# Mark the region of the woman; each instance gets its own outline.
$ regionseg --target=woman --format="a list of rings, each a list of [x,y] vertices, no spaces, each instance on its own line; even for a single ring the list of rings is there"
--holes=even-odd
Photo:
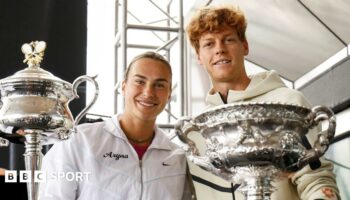
[[[55,144],[43,159],[43,168],[47,173],[47,181],[41,184],[39,199],[97,199],[147,199],[151,200],[158,199],[181,199],[190,196],[188,192],[184,192],[186,176],[186,160],[184,151],[180,149],[167,138],[155,124],[157,116],[161,113],[170,97],[171,93],[172,74],[170,65],[161,55],[151,52],[147,52],[134,58],[128,67],[125,78],[122,84],[122,90],[125,100],[125,111],[103,122],[80,125],[77,133],[70,140]],[[51,176],[54,171],[58,174],[65,174],[64,178],[54,180]],[[79,179],[69,180],[67,175],[79,177]]]

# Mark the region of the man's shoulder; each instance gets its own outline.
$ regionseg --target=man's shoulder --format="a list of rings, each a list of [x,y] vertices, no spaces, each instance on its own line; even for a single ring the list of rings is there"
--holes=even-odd
[[[284,102],[282,103],[287,103],[296,104],[302,106],[310,107],[310,104],[302,92],[297,90],[286,87],[281,87],[283,88],[276,88],[276,89],[271,91],[270,94],[266,94],[268,95],[272,95],[270,96],[277,101]]]

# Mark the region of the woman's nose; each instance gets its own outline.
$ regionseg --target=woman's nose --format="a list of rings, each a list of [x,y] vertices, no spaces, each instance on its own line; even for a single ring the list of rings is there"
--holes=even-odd
[[[152,85],[148,84],[147,83],[143,90],[143,96],[148,97],[150,97],[154,96],[154,87],[153,89]]]

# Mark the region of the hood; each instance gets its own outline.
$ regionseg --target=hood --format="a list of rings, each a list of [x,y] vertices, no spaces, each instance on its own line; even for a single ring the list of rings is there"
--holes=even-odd
[[[234,90],[229,90],[228,93],[227,103],[231,103],[235,102],[244,101],[247,99],[250,99],[268,92],[275,89],[283,87],[287,87],[286,86],[276,72],[272,70],[273,71],[269,71],[258,73],[254,75],[250,76],[251,80],[248,86],[245,90],[240,91]],[[206,102],[212,105],[220,105],[224,103],[219,93],[218,92],[214,93],[213,94],[213,89],[211,89],[208,94],[206,100]]]

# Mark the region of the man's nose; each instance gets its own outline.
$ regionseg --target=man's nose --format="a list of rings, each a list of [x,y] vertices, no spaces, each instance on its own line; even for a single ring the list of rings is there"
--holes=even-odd
[[[221,43],[223,42],[218,42],[215,49],[217,55],[218,54],[222,54],[226,52],[226,48],[225,44]]]

